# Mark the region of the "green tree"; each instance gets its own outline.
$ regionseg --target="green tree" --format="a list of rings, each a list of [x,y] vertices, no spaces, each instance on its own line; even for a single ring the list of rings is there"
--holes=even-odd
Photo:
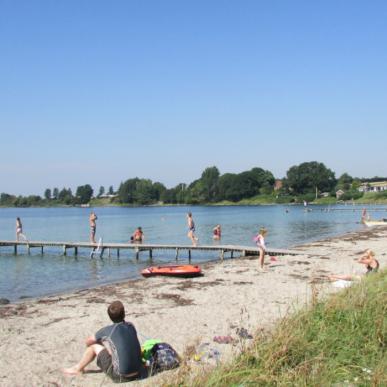
[[[51,198],[51,189],[47,188],[44,193],[44,196],[46,200],[50,200]]]
[[[57,199],[55,200],[59,199],[59,190],[58,188],[54,188],[53,191],[53,199]]]
[[[136,203],[143,204],[149,204],[153,202],[154,200],[154,193],[152,181],[148,179],[139,179],[141,180],[137,181],[135,190],[134,195],[134,200]]]
[[[109,195],[113,195],[114,193],[113,186],[110,186],[108,192]]]
[[[124,183],[121,183],[119,188],[118,191],[118,197],[120,202],[124,204],[134,203],[137,184],[139,180],[138,178],[127,179]]]
[[[218,182],[220,174],[218,168],[215,166],[209,167],[204,170],[201,176],[200,182],[197,186],[200,199],[200,201],[208,202],[215,201],[217,197],[218,191]]]
[[[74,199],[73,196],[72,192],[70,188],[66,189],[67,188],[63,188],[58,194],[58,200],[63,203],[66,204],[72,204]]]
[[[337,184],[337,190],[340,189],[344,191],[347,191],[351,189],[352,185],[353,179],[349,174],[345,173],[339,177]]]
[[[288,186],[292,193],[301,195],[320,192],[330,192],[335,187],[336,183],[335,174],[322,163],[312,161],[314,162],[306,162],[299,165],[291,167],[287,172],[287,177],[286,181]]]
[[[91,186],[88,184],[82,186],[78,186],[76,192],[76,196],[79,200],[81,204],[85,204],[89,203],[91,198],[93,194],[93,190]]]

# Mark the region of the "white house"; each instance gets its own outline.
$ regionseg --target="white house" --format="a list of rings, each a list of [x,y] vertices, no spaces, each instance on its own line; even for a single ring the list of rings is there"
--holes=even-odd
[[[386,191],[387,189],[387,181],[382,181],[380,182],[368,182],[362,183],[358,189],[361,192],[377,192]]]

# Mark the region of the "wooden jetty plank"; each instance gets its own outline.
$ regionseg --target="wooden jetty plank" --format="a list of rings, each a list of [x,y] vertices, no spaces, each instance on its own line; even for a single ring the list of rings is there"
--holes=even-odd
[[[141,251],[149,251],[149,258],[152,259],[154,250],[174,250],[176,255],[175,257],[177,261],[180,251],[187,251],[190,260],[194,251],[210,251],[219,252],[221,259],[225,253],[230,252],[232,258],[235,252],[242,254],[242,256],[259,254],[259,249],[255,246],[225,245],[201,245],[197,246],[187,245],[165,244],[141,244],[119,243],[108,243],[104,242],[101,247],[102,251],[106,249],[116,249],[118,258],[120,254],[120,250],[134,250],[136,255],[136,259],[139,259],[139,255]],[[74,242],[52,241],[30,241],[26,242],[12,241],[0,241],[0,246],[7,247],[13,247],[16,255],[19,246],[26,246],[28,251],[32,248],[40,248],[43,254],[43,247],[56,247],[61,248],[64,255],[66,255],[68,249],[74,249],[74,255],[78,255],[79,248],[90,249],[96,249],[98,245],[88,242]],[[309,255],[304,252],[294,250],[270,248],[266,250],[268,255]]]

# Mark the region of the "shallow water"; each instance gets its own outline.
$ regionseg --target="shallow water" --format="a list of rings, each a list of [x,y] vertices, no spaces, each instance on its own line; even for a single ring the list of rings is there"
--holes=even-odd
[[[363,228],[359,223],[362,206],[311,206],[312,211],[306,213],[303,206],[284,206],[275,205],[269,206],[169,207],[151,207],[129,208],[116,207],[90,208],[0,208],[0,240],[15,240],[15,220],[17,216],[22,218],[23,230],[29,240],[62,241],[88,241],[89,235],[88,215],[93,210],[98,214],[96,239],[102,237],[104,242],[127,242],[136,227],[142,226],[146,243],[163,244],[190,244],[187,237],[186,212],[192,211],[200,244],[213,244],[212,229],[218,223],[222,225],[222,244],[253,245],[252,237],[262,225],[269,230],[266,240],[268,247],[285,248]],[[139,276],[139,271],[149,264],[147,253],[143,253],[139,262],[135,261],[133,251],[122,251],[118,260],[114,253],[112,258],[99,259],[90,259],[88,250],[80,250],[78,257],[63,256],[59,248],[45,249],[44,255],[38,254],[38,249],[28,256],[25,249],[19,248],[19,255],[15,256],[11,248],[0,247],[0,295],[13,301],[26,297],[35,297],[108,283]],[[387,206],[367,207],[373,218],[387,217]],[[154,252],[154,263],[174,261],[174,253]],[[193,255],[193,263],[217,259],[217,253],[195,253]],[[186,257],[182,256],[180,261],[186,261]]]

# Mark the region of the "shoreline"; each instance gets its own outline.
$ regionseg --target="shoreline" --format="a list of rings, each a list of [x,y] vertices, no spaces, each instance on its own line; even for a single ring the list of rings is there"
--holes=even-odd
[[[352,232],[298,246],[301,255],[278,257],[276,262],[268,262],[268,273],[258,273],[258,259],[249,257],[203,264],[204,276],[192,279],[182,279],[163,277],[122,281],[89,289],[10,304],[0,307],[1,356],[0,361],[0,385],[25,385],[27,380],[30,385],[93,386],[114,386],[112,382],[97,370],[95,362],[87,368],[93,372],[73,378],[62,375],[60,368],[70,366],[78,361],[84,349],[83,339],[109,323],[106,308],[111,301],[119,298],[127,309],[127,320],[133,322],[138,332],[141,343],[147,338],[158,338],[172,345],[182,355],[190,350],[207,352],[211,349],[219,352],[220,361],[226,362],[250,343],[249,339],[242,340],[236,332],[243,327],[250,335],[260,330],[269,331],[279,318],[305,305],[316,288],[321,295],[338,290],[321,280],[328,273],[346,274],[364,269],[353,261],[367,248],[374,249],[382,269],[387,266],[387,228],[381,227]],[[146,380],[131,385],[156,385],[177,370],[162,373]],[[213,341],[214,336],[229,336],[234,339],[234,344],[220,344]],[[202,368],[214,366],[214,360],[204,356],[199,362],[192,362]],[[308,253],[316,254],[308,257]]]

